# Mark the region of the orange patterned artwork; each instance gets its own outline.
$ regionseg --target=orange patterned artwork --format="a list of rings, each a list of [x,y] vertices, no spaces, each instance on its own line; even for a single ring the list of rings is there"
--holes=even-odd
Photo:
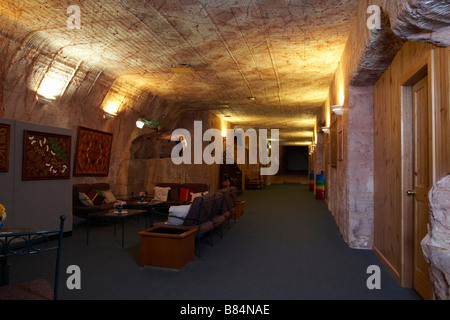
[[[112,134],[110,133],[104,132],[83,127],[79,127],[78,130],[77,146],[74,167],[74,176],[107,176],[109,173],[109,167],[112,143]]]
[[[62,135],[24,130],[22,180],[38,180],[61,179],[70,179],[70,164],[71,142],[71,136]]]

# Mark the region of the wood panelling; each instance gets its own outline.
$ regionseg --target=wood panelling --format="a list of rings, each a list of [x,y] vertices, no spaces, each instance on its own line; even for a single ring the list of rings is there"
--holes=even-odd
[[[411,221],[407,200],[405,200],[407,190],[411,182],[409,168],[411,161],[411,147],[405,142],[411,129],[411,111],[407,109],[410,99],[408,86],[412,85],[413,80],[425,72],[428,74],[433,114],[433,165],[436,173],[433,179],[433,183],[448,170],[448,90],[449,86],[448,65],[450,56],[448,48],[438,48],[429,44],[407,42],[396,56],[391,65],[376,83],[374,90],[374,230],[374,250],[398,281],[404,286],[412,286],[411,271],[412,248]]]

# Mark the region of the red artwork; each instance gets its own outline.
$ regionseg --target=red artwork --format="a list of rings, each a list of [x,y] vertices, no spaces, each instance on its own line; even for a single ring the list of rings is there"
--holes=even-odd
[[[74,164],[74,176],[107,176],[109,173],[109,167],[112,143],[112,134],[110,133],[100,131],[82,127],[78,127],[78,131],[77,146]]]

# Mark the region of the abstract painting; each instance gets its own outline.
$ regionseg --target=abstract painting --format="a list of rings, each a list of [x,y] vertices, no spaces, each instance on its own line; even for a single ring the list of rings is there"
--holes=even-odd
[[[77,144],[74,165],[74,176],[107,176],[109,173],[109,168],[112,144],[112,133],[109,133],[83,127],[78,128]]]
[[[24,130],[23,147],[22,180],[39,180],[62,179],[70,179],[71,136]]]

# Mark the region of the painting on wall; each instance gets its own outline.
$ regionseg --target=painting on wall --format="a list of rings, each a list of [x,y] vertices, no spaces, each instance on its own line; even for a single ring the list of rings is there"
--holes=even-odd
[[[332,167],[336,167],[337,165],[337,147],[338,142],[337,133],[337,121],[335,121],[330,127],[330,141],[331,149],[330,162]]]
[[[343,129],[338,132],[338,157],[339,161],[342,161],[344,158],[343,149],[344,143],[343,139],[344,139]]]
[[[10,141],[10,125],[8,124],[4,124],[0,123],[0,172],[8,172],[9,168],[9,161]]]
[[[71,136],[24,130],[23,145],[22,178],[22,180],[40,180],[63,179],[70,179]]]
[[[74,176],[107,176],[109,173],[109,169],[113,135],[110,133],[100,131],[83,127],[79,127],[78,129],[76,153],[74,163]]]

